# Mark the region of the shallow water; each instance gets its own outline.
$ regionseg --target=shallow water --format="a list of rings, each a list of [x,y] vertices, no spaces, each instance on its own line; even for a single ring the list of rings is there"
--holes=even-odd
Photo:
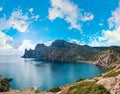
[[[8,77],[13,79],[13,81],[11,83],[11,87],[15,89],[26,89],[32,87],[33,87],[40,90],[47,90],[54,87],[64,85],[69,83],[74,82],[78,79],[81,78],[89,78],[97,76],[104,72],[105,72],[106,69],[104,68],[98,67],[94,65],[86,63],[77,63],[73,62],[69,63],[62,63],[58,62],[54,63],[49,62],[45,62],[34,59],[26,59],[22,58],[19,56],[0,56],[0,75],[2,75],[4,77]]]

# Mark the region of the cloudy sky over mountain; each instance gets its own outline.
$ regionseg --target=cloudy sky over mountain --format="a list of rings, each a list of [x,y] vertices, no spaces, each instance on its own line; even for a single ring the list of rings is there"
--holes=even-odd
[[[70,42],[79,44],[83,45],[85,44],[93,46],[106,46],[115,45],[120,46],[120,1],[118,0],[66,0],[0,0],[0,54],[18,54],[24,51],[25,48],[34,48],[34,46],[38,43],[44,43],[48,46],[53,40],[58,39],[63,39]]]

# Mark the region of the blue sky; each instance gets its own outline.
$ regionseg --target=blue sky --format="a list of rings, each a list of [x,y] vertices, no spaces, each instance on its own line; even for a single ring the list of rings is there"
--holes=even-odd
[[[99,46],[106,46],[115,45],[120,46],[120,4],[119,0],[96,0],[98,1],[92,0],[23,0],[25,1],[17,0],[0,0],[0,54],[17,54],[23,52],[25,48],[34,48],[34,46],[38,43],[44,43],[49,46],[51,42],[57,39],[63,39],[70,42],[82,45]]]

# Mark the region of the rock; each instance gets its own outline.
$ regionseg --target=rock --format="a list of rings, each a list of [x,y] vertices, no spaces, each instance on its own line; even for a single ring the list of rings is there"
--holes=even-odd
[[[119,75],[115,77],[103,78],[101,79],[96,83],[104,85],[106,89],[110,90],[111,94],[120,94],[120,73]]]
[[[107,68],[114,66],[118,64],[120,64],[120,50],[114,49],[111,49],[104,51],[96,57],[96,62],[95,60],[93,64],[98,65],[96,66],[109,67]]]
[[[109,47],[91,47],[87,45],[79,45],[67,42],[63,40],[57,40],[55,41],[50,45],[52,46],[46,46],[43,44],[37,44],[34,50],[30,49],[30,50],[25,49],[25,54],[24,52],[23,58],[39,58],[41,60],[54,62],[58,61],[63,62],[84,61],[89,61],[93,62],[93,64],[100,66],[110,67],[108,66],[114,63],[112,63],[114,58],[111,56],[115,56],[116,52],[112,52],[111,49],[113,49],[118,50],[117,54],[119,52],[120,54],[120,47],[113,46]],[[120,62],[120,56],[118,56]],[[103,54],[100,54],[101,53]],[[97,56],[99,57],[96,57]]]

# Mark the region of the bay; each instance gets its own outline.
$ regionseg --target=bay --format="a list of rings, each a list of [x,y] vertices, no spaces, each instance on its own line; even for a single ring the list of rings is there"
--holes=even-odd
[[[6,55],[1,55],[0,58],[0,75],[2,75],[5,79],[5,77],[10,78],[14,79],[13,80],[11,83],[11,87],[15,89],[22,90],[27,89],[31,87],[33,87],[36,89],[43,90],[41,91],[47,90],[51,88],[64,85],[70,83],[74,82],[80,78],[84,78],[87,79],[93,77],[95,77],[106,71],[106,69],[101,67],[100,67],[90,64],[84,62],[78,63],[73,62],[69,63],[56,62],[54,63],[49,62],[45,62],[35,59],[25,59],[20,57],[22,56],[16,56],[10,55],[12,56]]]

